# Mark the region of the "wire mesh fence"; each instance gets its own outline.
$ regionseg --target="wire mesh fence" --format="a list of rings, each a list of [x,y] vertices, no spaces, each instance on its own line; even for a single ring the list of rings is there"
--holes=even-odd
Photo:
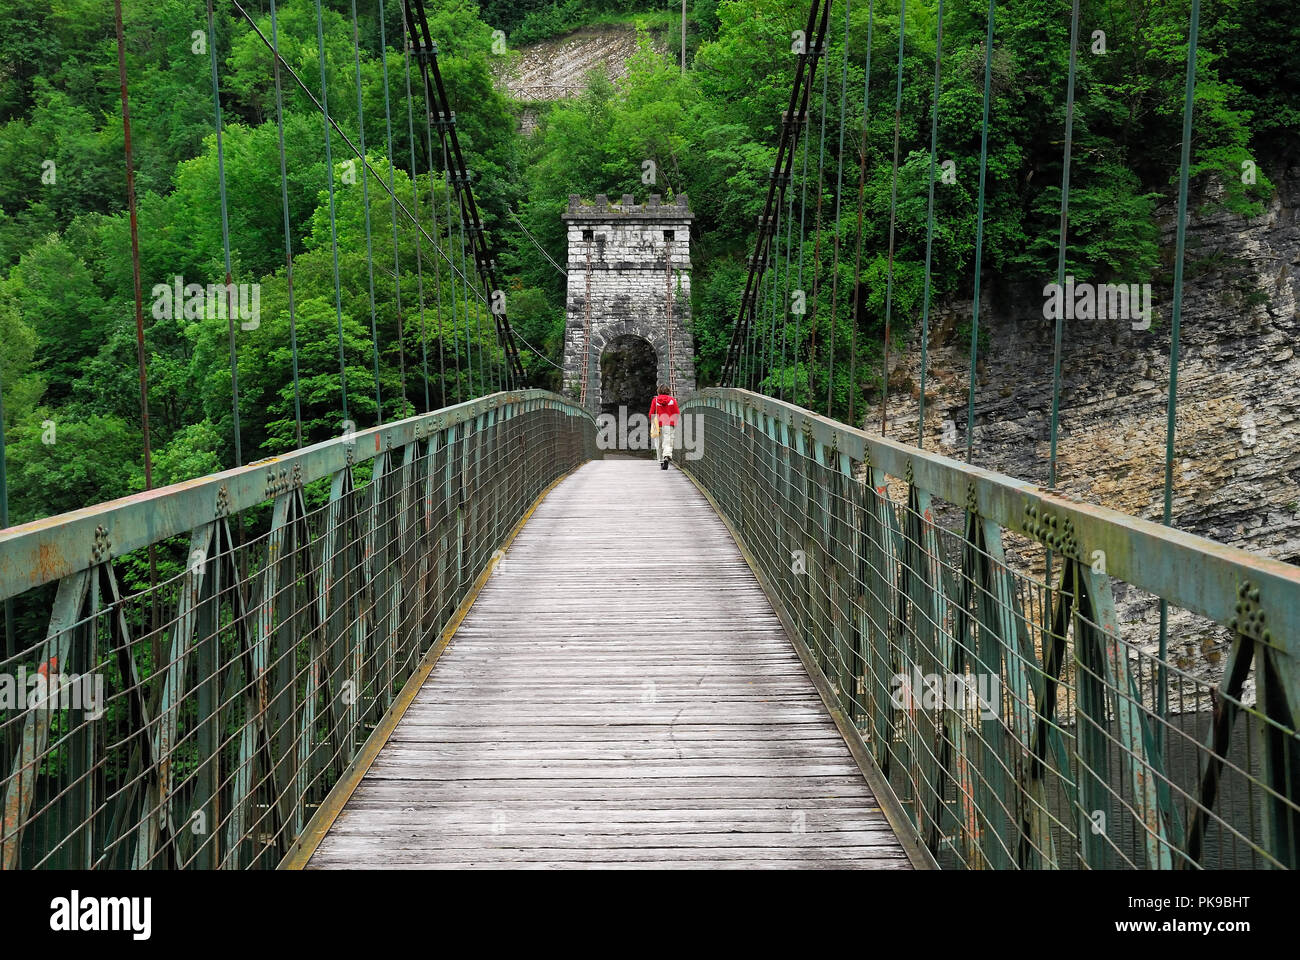
[[[548,485],[596,453],[594,421],[586,412],[553,394],[528,391],[496,395],[322,443],[272,460],[0,533],[0,599],[13,598],[18,611],[16,642],[0,662],[0,868],[273,868],[283,859],[454,616],[511,530]],[[153,550],[157,577],[149,583],[147,551]]]
[[[1294,868],[1300,860],[1300,679],[1295,646],[1300,637],[1300,569],[1098,507],[1070,501],[1037,487],[858,431],[785,403],[741,390],[705,390],[682,407],[706,438],[706,455],[686,465],[741,539],[774,605],[812,661],[876,767],[878,789],[890,792],[909,830],[940,866],[975,868]],[[1142,616],[1161,601],[1168,605],[1173,642],[1163,651]]]

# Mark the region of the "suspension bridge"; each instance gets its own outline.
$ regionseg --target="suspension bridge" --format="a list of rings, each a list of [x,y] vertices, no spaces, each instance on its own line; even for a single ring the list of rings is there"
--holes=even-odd
[[[810,143],[809,121],[835,2],[811,2],[722,381],[681,399],[703,445],[664,474],[648,461],[607,449],[583,400],[526,385],[519,338],[511,326],[421,0],[401,4],[407,52],[426,103],[425,158],[448,185],[445,239],[417,192],[407,203],[354,139],[280,53],[274,2],[268,32],[235,1],[266,47],[275,79],[299,84],[320,111],[324,141],[350,149],[370,190],[415,225],[436,268],[453,274],[463,303],[414,305],[421,311],[461,310],[488,324],[495,346],[462,372],[474,396],[455,403],[427,392],[423,413],[379,422],[312,444],[278,455],[221,472],[0,530],[0,595],[10,612],[1,676],[43,695],[0,712],[0,868],[717,867],[1284,869],[1300,866],[1300,568],[1176,529],[1169,510],[1198,4],[1192,6],[1179,202],[1164,523],[1075,500],[1054,489],[1061,333],[1057,322],[1050,483],[1037,486],[976,465],[970,428],[962,461],[862,426],[852,398],[845,423],[815,396],[764,387],[786,346],[784,323],[762,322],[775,299],[782,224],[790,241],[796,149]],[[1172,610],[1223,636],[1229,652],[1214,677],[1190,670],[1168,652]],[[1159,642],[1126,637],[1114,601],[1121,586],[1160,600]],[[120,57],[128,182],[132,168],[126,59]],[[995,4],[990,0],[985,63],[985,143]],[[1063,274],[1071,132],[1067,126],[1061,229]],[[218,150],[222,129],[217,52],[211,68]],[[125,589],[126,564],[151,571],[145,589]],[[139,381],[147,444],[148,387],[141,332]],[[977,261],[970,402],[972,426],[979,299]],[[841,149],[831,222],[846,191]],[[137,330],[145,310],[136,256]],[[293,272],[286,191],[286,267]],[[339,412],[348,421],[346,363]]]

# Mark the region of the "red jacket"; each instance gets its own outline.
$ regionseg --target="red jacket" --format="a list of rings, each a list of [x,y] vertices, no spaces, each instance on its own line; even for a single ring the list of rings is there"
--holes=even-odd
[[[649,413],[652,420],[657,416],[660,426],[670,426],[674,427],[678,425],[679,410],[677,402],[672,396],[661,394],[654,397],[651,404]]]

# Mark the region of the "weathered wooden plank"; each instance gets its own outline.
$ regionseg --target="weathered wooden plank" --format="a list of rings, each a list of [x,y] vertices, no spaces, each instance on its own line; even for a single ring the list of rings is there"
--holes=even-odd
[[[613,459],[586,465],[549,494],[513,543],[410,708],[312,858],[310,867],[589,868],[687,866],[737,869],[843,867],[908,868],[908,861],[761,590],[720,521],[687,479],[647,461]]]
[[[729,777],[707,777],[647,780],[615,785],[601,777],[535,781],[526,779],[504,780],[468,780],[454,779],[424,780],[396,777],[369,776],[355,795],[382,796],[404,802],[426,799],[432,802],[452,797],[543,799],[553,802],[568,800],[592,801],[617,796],[631,800],[672,798],[702,801],[724,798],[758,798],[770,793],[776,798],[795,802],[804,798],[830,798],[874,803],[874,798],[864,798],[853,776],[846,774],[838,777],[777,776],[745,778]]]
[[[462,822],[418,824],[375,819],[340,830],[340,834],[360,844],[381,844],[396,836],[407,851],[501,851],[576,850],[588,851],[674,847],[692,850],[759,849],[810,851],[828,847],[892,851],[896,842],[892,833],[884,829],[863,829],[863,821],[851,821],[845,826],[799,832],[791,822],[748,823],[743,821],[694,824],[682,821],[657,822],[645,824],[618,822],[563,824],[518,824],[506,816],[471,824]]]
[[[600,866],[612,862],[651,864],[664,861],[695,862],[695,866],[726,865],[736,861],[765,861],[778,868],[784,866],[783,862],[812,860],[829,868],[846,868],[856,865],[900,869],[909,867],[904,854],[872,847],[845,847],[831,846],[788,849],[763,847],[731,848],[633,847],[590,850],[563,848],[524,850],[406,850],[385,850],[385,843],[374,843],[368,848],[371,856],[381,859],[385,869],[405,865],[454,867],[471,863],[489,863],[499,867],[510,867],[523,862],[545,862],[558,858],[580,865]],[[323,857],[319,854],[313,858],[313,868],[320,856],[320,866],[360,866],[354,856],[346,856],[339,861],[331,854]]]
[[[623,725],[647,725],[674,726],[678,723],[689,724],[705,722],[744,724],[763,723],[781,725],[789,724],[821,726],[823,722],[805,710],[792,710],[785,704],[764,704],[767,710],[755,709],[742,714],[733,708],[728,712],[720,707],[712,712],[706,709],[661,704],[653,710],[644,709],[632,710],[633,704],[620,705],[628,708],[619,720],[611,720],[608,710],[592,708],[579,712],[574,707],[567,707],[561,712],[555,709],[548,711],[545,704],[536,705],[527,710],[521,709],[512,710],[509,718],[496,721],[485,711],[476,716],[465,716],[465,711],[445,706],[437,710],[422,710],[417,721],[437,725],[455,724],[466,727],[485,724],[496,727],[533,726],[543,723],[566,723],[614,728]]]
[[[758,762],[739,760],[681,760],[661,761],[577,760],[573,761],[543,760],[508,761],[493,758],[480,761],[440,760],[412,756],[410,751],[400,751],[391,759],[381,754],[371,766],[374,775],[424,780],[534,780],[602,779],[610,782],[610,789],[621,789],[625,780],[635,783],[640,781],[705,777],[726,777],[767,779],[769,771],[804,776],[855,776],[858,770],[850,758],[837,762],[808,759],[785,760],[765,758]]]
[[[877,855],[859,860],[793,859],[778,860],[765,857],[761,859],[689,860],[630,859],[622,856],[623,851],[613,851],[609,859],[591,858],[581,861],[569,861],[549,858],[538,860],[516,860],[506,863],[492,858],[484,862],[448,861],[423,857],[413,862],[396,861],[385,865],[386,869],[401,870],[499,870],[505,867],[515,870],[611,869],[632,870],[691,870],[714,869],[736,870],[817,869],[835,870],[858,869],[910,869],[910,864],[903,855],[885,857]],[[347,861],[339,862],[324,862],[319,866],[337,869],[361,869],[363,865]]]
[[[496,829],[495,816],[499,811],[512,824],[528,824],[528,834],[547,832],[571,832],[576,825],[590,827],[597,832],[615,829],[663,830],[666,823],[689,832],[720,832],[725,830],[762,829],[773,823],[788,827],[794,813],[802,813],[808,830],[878,829],[877,808],[853,805],[846,801],[814,801],[794,807],[776,804],[761,808],[731,800],[732,806],[691,807],[676,802],[655,807],[648,803],[562,805],[533,801],[510,801],[487,809],[467,804],[445,805],[434,808],[396,805],[374,800],[355,803],[339,820],[334,829],[367,828],[373,821],[424,825],[435,824],[467,830]]]
[[[774,759],[801,761],[808,758],[842,758],[840,746],[832,740],[810,741],[741,741],[684,742],[640,741],[577,742],[570,744],[542,743],[501,744],[467,743],[448,744],[423,741],[389,741],[393,757],[409,757],[415,761],[460,762],[475,759],[496,762],[527,762],[592,760],[603,761],[614,759],[640,762],[666,760],[680,761]]]

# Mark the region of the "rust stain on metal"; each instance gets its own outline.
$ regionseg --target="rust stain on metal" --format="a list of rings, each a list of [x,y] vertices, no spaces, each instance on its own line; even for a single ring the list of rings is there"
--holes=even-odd
[[[63,553],[55,543],[41,543],[38,548],[37,569],[39,577],[46,582],[60,577],[67,566]]]

